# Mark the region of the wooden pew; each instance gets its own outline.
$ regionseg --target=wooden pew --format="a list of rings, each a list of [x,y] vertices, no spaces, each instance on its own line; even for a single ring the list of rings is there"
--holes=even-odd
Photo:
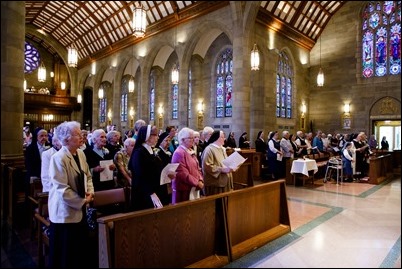
[[[242,189],[167,206],[159,209],[151,209],[134,212],[116,214],[104,217],[98,219],[99,237],[99,267],[106,268],[136,268],[183,267],[214,268],[221,267],[270,241],[290,232],[290,225],[284,179]]]
[[[370,157],[369,172],[369,183],[372,184],[379,184],[384,181],[388,179],[393,177],[393,163],[391,154],[386,154],[384,155],[378,156],[374,156]]]
[[[7,217],[8,219],[9,211],[9,199],[10,195],[9,190],[10,188],[13,189],[13,186],[9,186],[9,168],[15,166],[19,167],[20,166],[24,166],[24,158],[22,157],[20,158],[6,159],[2,159],[1,164],[1,182],[0,187],[1,195],[0,193],[1,209],[1,214],[2,218]]]

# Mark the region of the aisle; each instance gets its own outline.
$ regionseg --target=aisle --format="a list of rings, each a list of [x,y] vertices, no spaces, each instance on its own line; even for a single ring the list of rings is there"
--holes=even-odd
[[[225,268],[292,268],[401,268],[401,191],[400,178],[378,185],[373,185],[365,183],[346,183],[339,185],[330,182],[324,183],[320,180],[315,181],[314,185],[310,184],[303,187],[287,186],[288,203],[292,232],[229,264]]]

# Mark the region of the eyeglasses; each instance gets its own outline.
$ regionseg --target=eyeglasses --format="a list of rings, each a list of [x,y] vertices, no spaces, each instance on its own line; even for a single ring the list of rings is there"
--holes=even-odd
[[[152,136],[160,136],[157,134],[149,134]]]
[[[194,140],[194,137],[185,137],[187,138],[183,138],[186,139]]]

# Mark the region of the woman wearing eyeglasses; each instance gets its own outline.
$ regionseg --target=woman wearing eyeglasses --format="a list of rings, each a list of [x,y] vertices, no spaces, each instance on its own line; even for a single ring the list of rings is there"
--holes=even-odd
[[[194,143],[194,130],[186,127],[179,131],[178,136],[179,146],[174,152],[172,158],[172,163],[180,163],[176,171],[176,176],[172,183],[172,204],[175,204],[179,202],[186,201],[190,200],[190,194],[193,189],[194,198],[199,197],[199,193],[204,187],[204,182],[203,177],[199,163],[196,155],[193,149]]]
[[[204,175],[205,183],[205,196],[226,192],[234,189],[233,182],[232,169],[223,165],[222,161],[227,158],[226,149],[223,145],[224,145],[225,137],[223,131],[217,131],[219,130],[213,132],[208,142],[208,146],[204,150],[202,158],[202,170]]]

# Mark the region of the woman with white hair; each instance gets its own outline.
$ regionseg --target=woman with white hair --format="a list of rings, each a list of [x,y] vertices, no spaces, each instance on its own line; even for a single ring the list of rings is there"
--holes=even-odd
[[[49,174],[49,170],[50,160],[52,156],[53,155],[57,152],[59,151],[62,146],[62,145],[57,135],[57,128],[58,127],[54,128],[52,142],[52,147],[49,149],[43,152],[41,156],[41,174],[42,192],[49,192],[51,185]]]
[[[85,215],[87,205],[94,201],[94,188],[92,182],[92,177],[84,153],[79,148],[82,142],[80,123],[73,121],[61,123],[57,129],[57,135],[63,147],[53,155],[50,161],[49,170],[49,175],[51,183],[51,187],[49,191],[48,206],[50,224],[49,247],[49,268],[76,268],[81,266],[88,267],[93,267],[96,263],[96,245],[90,245],[94,241],[90,239],[88,227]]]
[[[176,171],[176,176],[172,183],[172,204],[175,204],[179,202],[186,201],[190,200],[190,193],[193,187],[197,193],[204,188],[204,183],[203,176],[201,170],[195,151],[193,150],[194,142],[194,130],[186,127],[184,127],[179,131],[178,136],[179,146],[174,152],[172,158],[172,163],[180,163]]]
[[[106,146],[106,132],[102,129],[95,129],[91,137],[92,141],[91,146],[86,148],[84,152],[86,156],[87,162],[91,170],[95,191],[111,189],[115,188],[116,184],[113,178],[105,181],[100,181],[100,173],[107,169],[111,170],[115,170],[116,166],[113,162],[106,168],[101,166],[100,162],[104,160],[113,160],[114,157],[105,146]]]

